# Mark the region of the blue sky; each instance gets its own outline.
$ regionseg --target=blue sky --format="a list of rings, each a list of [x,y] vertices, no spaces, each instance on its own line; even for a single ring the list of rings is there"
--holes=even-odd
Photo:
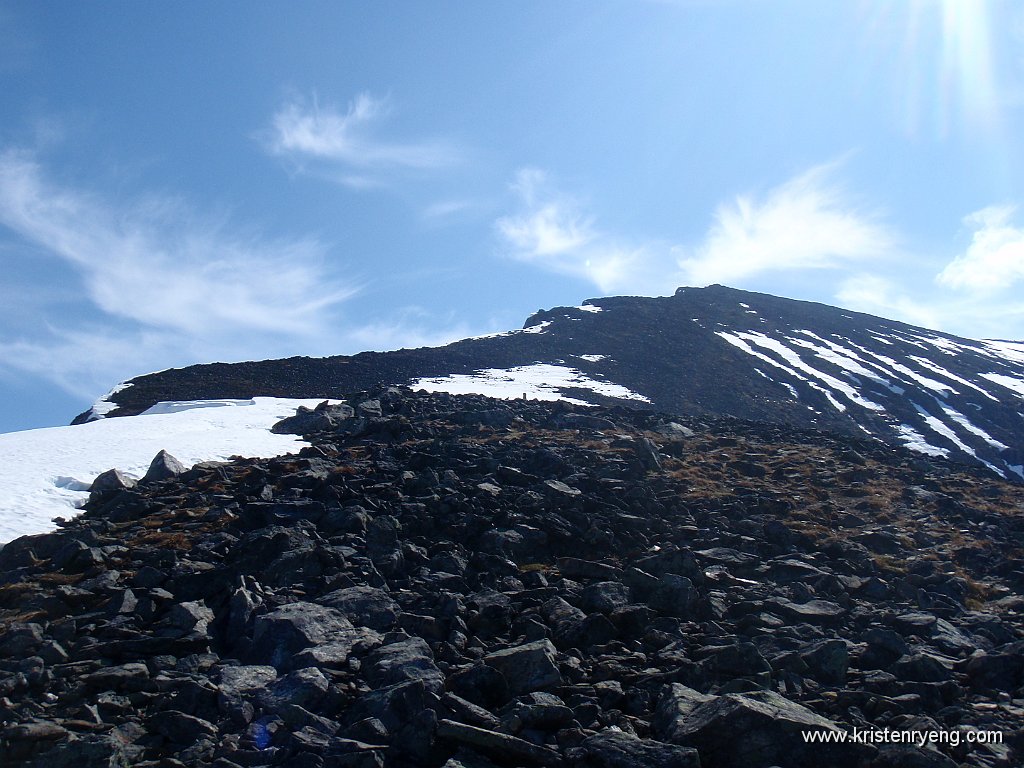
[[[0,432],[66,422],[119,381],[140,373],[198,362],[349,353],[430,344],[517,326],[536,309],[612,294],[670,295],[677,286],[716,283],[840,305],[969,336],[1024,339],[1024,124],[1024,7],[1011,1],[947,0],[565,2],[62,2],[0,2]]]

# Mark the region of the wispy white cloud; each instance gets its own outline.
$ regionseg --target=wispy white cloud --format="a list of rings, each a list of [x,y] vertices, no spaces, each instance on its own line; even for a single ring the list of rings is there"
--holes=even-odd
[[[40,165],[30,153],[10,150],[0,153],[0,222],[25,240],[62,259],[80,274],[92,302],[108,315],[128,319],[149,327],[194,335],[213,336],[248,331],[289,336],[316,333],[325,325],[330,309],[355,293],[357,286],[333,278],[325,267],[325,246],[313,239],[267,240],[228,231],[224,224],[203,219],[176,200],[154,198],[120,207],[89,193],[48,182]]]
[[[0,224],[16,237],[0,247],[0,266],[18,259],[59,259],[77,279],[48,290],[22,291],[0,307],[8,321],[6,332],[0,333],[0,374],[40,376],[79,398],[91,399],[118,381],[148,371],[200,362],[263,359],[299,354],[337,354],[443,344],[470,335],[474,330],[450,316],[441,319],[415,307],[389,312],[387,320],[355,320],[342,314],[343,304],[361,289],[351,281],[337,278],[327,263],[327,246],[312,238],[270,240],[198,214],[180,200],[152,197],[125,203],[53,182],[33,152],[0,149]],[[40,318],[36,323],[13,322],[13,311]],[[57,312],[74,304],[74,312],[60,316]],[[0,298],[11,291],[11,286],[2,286]]]
[[[990,293],[1005,290],[1024,278],[1024,229],[1012,223],[1012,218],[1016,211],[1014,206],[1005,205],[988,207],[971,214],[964,219],[964,224],[973,230],[971,242],[965,252],[959,255],[938,274],[937,280],[940,284],[956,289]]]
[[[364,350],[386,351],[404,348],[409,349],[413,348],[442,346],[471,336],[474,332],[468,324],[460,322],[438,329],[405,319],[368,322],[346,332],[346,338],[359,349]]]
[[[70,394],[85,401],[93,400],[117,382],[139,374],[201,359],[195,356],[194,342],[179,335],[160,330],[132,330],[92,327],[87,329],[70,329],[48,328],[45,334],[31,339],[0,340],[0,370],[15,371],[32,375],[51,382]]]
[[[651,243],[631,244],[598,229],[593,218],[583,213],[577,200],[554,189],[544,171],[534,168],[525,168],[518,172],[512,188],[520,203],[520,210],[516,214],[497,219],[496,228],[512,257],[548,270],[588,280],[604,292],[630,290],[640,293],[657,292],[670,289],[671,278],[661,267],[673,269],[668,246]]]
[[[873,215],[859,209],[832,179],[837,164],[830,163],[817,166],[771,190],[760,200],[750,195],[742,195],[717,209],[712,225],[703,243],[680,259],[679,265],[688,284],[703,285],[716,282],[734,283],[761,273],[788,270],[829,269],[886,255],[894,251],[896,239],[893,233]]]
[[[274,114],[265,143],[270,153],[288,157],[302,164],[312,160],[329,164],[336,172],[330,174],[336,181],[357,188],[380,185],[380,173],[404,169],[425,170],[441,168],[458,162],[460,155],[452,145],[438,140],[394,141],[380,135],[380,128],[391,112],[389,101],[362,92],[342,111],[330,105],[321,105],[315,97],[309,100],[297,97],[288,101]]]
[[[971,292],[953,292],[929,286],[927,281],[899,281],[877,275],[860,274],[843,281],[835,295],[835,302],[849,309],[972,338],[1024,339],[1024,302],[1013,295],[994,297],[990,294]]]
[[[477,206],[474,201],[466,199],[446,199],[437,201],[426,206],[421,212],[421,216],[424,220],[435,222],[442,221],[469,210]]]
[[[680,285],[704,285],[716,282],[735,284],[763,273],[843,267],[893,253],[897,237],[873,215],[860,210],[831,178],[837,164],[819,165],[775,188],[760,200],[746,194],[718,207],[704,240],[695,246],[669,243],[654,239],[631,239],[604,232],[574,197],[553,190],[545,173],[537,169],[521,169],[512,187],[520,202],[520,212],[497,220],[496,226],[512,257],[553,271],[586,279],[605,291],[630,291],[655,294],[670,292]]]
[[[546,189],[548,182],[546,174],[539,169],[527,168],[519,171],[512,188],[520,198],[525,209],[519,216],[501,218],[497,223],[499,231],[518,249],[518,253],[527,259],[557,258],[575,254],[603,236],[595,230],[592,218],[581,216],[574,201],[563,195],[557,195]]]
[[[178,199],[151,197],[125,203],[53,182],[32,152],[0,150],[0,224],[14,236],[0,251],[0,263],[21,259],[55,259],[64,263],[68,276],[50,290],[24,291],[2,307],[7,329],[0,337],[0,368],[44,377],[76,396],[94,395],[118,380],[144,371],[213,360],[260,359],[297,353],[335,353],[346,338],[339,328],[342,304],[361,288],[329,267],[327,246],[312,238],[273,239],[198,213]],[[33,325],[11,314],[39,318]]]
[[[913,297],[904,291],[891,280],[878,275],[866,274],[859,274],[844,280],[840,285],[835,295],[836,302],[842,306],[858,311],[929,328],[942,329],[948,325],[945,308],[933,302],[927,302]]]
[[[0,375],[27,374],[50,382],[85,402],[93,400],[116,383],[148,372],[197,363],[272,359],[301,353],[315,355],[351,354],[366,350],[386,351],[396,349],[443,345],[482,331],[463,322],[441,319],[422,312],[403,310],[386,319],[358,323],[348,322],[315,338],[303,338],[300,350],[294,338],[271,338],[258,334],[242,334],[214,339],[196,338],[163,329],[125,327],[121,325],[90,324],[83,328],[46,327],[32,338],[0,339]]]

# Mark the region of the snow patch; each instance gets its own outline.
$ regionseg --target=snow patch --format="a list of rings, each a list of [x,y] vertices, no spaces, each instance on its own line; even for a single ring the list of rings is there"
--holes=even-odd
[[[464,340],[477,340],[491,338],[507,337],[525,333],[532,334],[536,334],[543,333],[547,327],[551,325],[551,321],[542,321],[541,323],[523,328],[491,333],[468,337]]]
[[[595,313],[603,311],[601,307],[593,305],[586,304],[574,308],[581,311]]]
[[[607,355],[595,354],[586,354],[584,355],[579,355],[578,357],[589,362],[598,362],[609,358]]]
[[[714,332],[719,336],[732,345],[744,352],[773,366],[782,370],[797,379],[802,381],[806,381],[806,377],[789,367],[772,358],[754,349],[736,334],[731,334],[727,332]]]
[[[922,435],[909,425],[905,424],[901,424],[896,428],[900,437],[906,447],[917,452],[933,456],[948,457],[948,450],[934,446],[928,443]]]
[[[110,402],[109,398],[115,394],[127,388],[132,386],[132,382],[125,382],[115,386],[106,394],[97,400],[91,408],[91,414],[90,419],[101,419],[111,412],[119,407],[116,403]]]
[[[876,353],[862,347],[856,346],[860,351],[873,357],[887,367],[888,371],[894,378],[900,375],[915,382],[925,388],[944,396],[948,394],[960,394],[952,386],[919,374],[908,367],[887,356]]]
[[[322,399],[287,399],[258,397],[250,401],[235,401],[235,407],[210,407],[210,401],[199,401],[191,407],[179,402],[165,412],[155,405],[145,418],[133,417],[101,419],[76,426],[56,427],[0,434],[0,542],[9,541],[19,536],[49,531],[55,527],[51,519],[57,516],[72,517],[77,506],[88,498],[87,490],[96,476],[113,467],[141,478],[160,449],[166,450],[188,467],[202,461],[228,460],[231,456],[268,457],[294,452],[307,444],[297,436],[271,434],[270,426],[293,413],[301,405],[314,408]]]
[[[1024,364],[1024,342],[1017,342],[993,340],[983,340],[982,343],[991,353],[998,357],[1015,362]]]
[[[917,339],[935,347],[944,353],[951,356],[955,356],[959,354],[967,348],[948,339],[936,336],[916,336]]]
[[[877,382],[891,391],[895,392],[899,388],[894,387],[890,381],[881,376],[876,372],[865,367],[856,353],[837,343],[820,338],[808,331],[799,331],[813,337],[826,346],[822,347],[806,340],[793,337],[786,338],[798,346],[809,349],[822,359],[842,369],[846,374],[861,376]]]
[[[256,404],[253,399],[245,400],[220,399],[219,400],[183,401],[167,401],[158,403],[139,415],[153,415],[175,413],[188,410],[201,408],[251,406]]]
[[[834,377],[817,370],[803,361],[799,354],[779,341],[758,332],[740,333],[734,334],[742,340],[751,342],[776,354],[784,360],[793,368],[799,370],[820,381],[830,389],[838,391],[851,401],[866,409],[881,412],[885,411],[882,406],[861,396],[854,387]],[[826,392],[826,396],[839,411],[846,411],[844,407],[833,397],[831,392]],[[824,388],[816,387],[824,392]]]
[[[415,390],[423,389],[432,392],[446,392],[454,394],[467,394],[474,393],[505,399],[518,399],[525,395],[528,399],[549,400],[564,400],[585,406],[590,403],[562,395],[561,390],[567,388],[584,389],[612,398],[650,402],[648,398],[617,384],[592,379],[579,370],[565,366],[538,363],[506,369],[484,369],[471,374],[454,374],[442,377],[418,379],[409,385]]]
[[[977,458],[976,452],[962,441],[949,426],[916,403],[911,400],[911,404],[932,431],[951,442],[955,445],[962,451],[973,457]]]
[[[979,374],[980,376],[1013,391],[1018,396],[1024,398],[1024,380],[1023,378],[991,372]]]
[[[994,448],[1001,451],[1008,450],[1008,446],[993,438],[985,431],[968,420],[965,416],[949,406],[943,403],[939,402],[940,406],[946,415],[966,430],[971,433],[981,438]]]
[[[974,389],[988,398],[997,402],[998,400],[985,390],[977,385],[950,372],[938,365],[925,358],[910,355],[909,359],[913,361],[932,372],[938,374],[963,385]]]

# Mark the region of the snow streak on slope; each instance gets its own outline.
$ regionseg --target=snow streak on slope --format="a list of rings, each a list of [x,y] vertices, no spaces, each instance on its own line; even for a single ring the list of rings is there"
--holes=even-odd
[[[833,391],[838,391],[851,401],[867,409],[875,411],[884,411],[882,406],[861,396],[854,387],[807,364],[800,356],[798,352],[789,348],[779,341],[759,332],[740,332],[733,334],[720,331],[716,334],[729,341],[732,337],[751,342],[774,353],[783,359],[791,369],[796,369],[822,382],[828,390],[825,394],[837,410],[845,411],[846,407],[835,398]]]
[[[981,376],[1012,391],[1020,397],[1024,398],[1024,379],[991,372],[981,374]]]
[[[927,455],[943,457],[948,457],[949,452],[945,449],[939,448],[928,443],[922,435],[909,425],[905,424],[901,424],[896,428],[905,446],[910,449]]]
[[[76,506],[88,497],[87,489],[97,475],[113,467],[141,478],[155,455],[164,448],[187,466],[203,461],[225,460],[232,456],[269,457],[299,450],[305,443],[295,436],[271,434],[270,426],[293,413],[300,404],[312,408],[322,400],[298,400],[260,397],[244,401],[197,401],[190,403],[160,403],[138,417],[101,419],[84,424],[0,434],[0,542],[53,529],[52,517],[72,517]]]
[[[525,396],[530,399],[547,400],[564,400],[585,406],[590,404],[564,395],[562,389],[585,389],[597,394],[620,399],[650,402],[647,398],[620,385],[592,379],[579,370],[565,366],[538,363],[505,369],[486,369],[470,374],[455,374],[443,377],[418,379],[410,385],[413,390],[423,389],[432,392],[448,392],[454,394],[476,393],[498,398],[513,399]]]
[[[986,432],[969,421],[965,416],[949,406],[937,401],[945,414],[967,431],[983,439],[984,441],[997,450],[1002,451],[1008,450],[1010,447],[993,438]]]
[[[507,337],[523,334],[540,334],[545,332],[546,328],[551,325],[551,321],[545,321],[520,329],[515,329],[507,331],[503,331],[469,337],[465,340],[476,340]]]
[[[950,442],[965,453],[976,457],[975,451],[967,445],[957,436],[955,432],[940,419],[933,415],[917,403],[912,403],[915,409],[930,429]]]
[[[1024,364],[1024,342],[1016,342],[992,340],[986,340],[982,342],[994,357],[1011,360],[1015,362]]]
[[[944,396],[950,394],[959,394],[953,387],[921,374],[898,362],[892,358],[866,349],[860,348],[864,354],[873,357],[881,363],[878,367],[888,371],[894,378],[898,378],[900,375],[925,388]]]
[[[956,375],[928,360],[918,356],[911,356],[909,359],[932,372],[970,388],[975,390],[990,400],[998,402],[998,398],[994,397],[987,391],[981,387],[961,377]]]
[[[994,394],[1001,387],[1024,399],[1024,343],[975,341],[901,329],[859,329],[854,325],[847,334],[797,329],[776,328],[769,331],[732,329],[716,331],[716,335],[734,347],[785,374],[777,383],[785,387],[794,401],[818,391],[841,413],[853,417],[863,431],[898,441],[910,449],[933,456],[971,458],[1001,475],[1018,470],[1011,462],[1014,448],[993,436],[1005,428],[1005,416],[994,422],[990,404],[1006,405],[1005,391],[1002,399]],[[977,411],[986,427],[982,429],[964,414]],[[865,410],[849,412],[851,402]],[[923,404],[934,400],[936,408]]]

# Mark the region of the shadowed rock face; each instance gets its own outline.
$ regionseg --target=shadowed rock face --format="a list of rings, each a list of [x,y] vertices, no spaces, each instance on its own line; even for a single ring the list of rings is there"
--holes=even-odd
[[[335,398],[382,383],[493,394],[499,385],[510,395],[562,396],[601,405],[623,404],[690,416],[719,415],[871,436],[892,445],[908,445],[924,453],[989,467],[1015,481],[1024,480],[1024,421],[1019,414],[1024,393],[1024,345],[971,340],[824,305],[713,286],[704,289],[682,288],[669,298],[613,297],[590,300],[582,307],[559,307],[530,316],[523,330],[460,341],[441,347],[355,355],[192,366],[138,377],[109,397],[113,416],[134,415],[161,401],[254,397]],[[306,431],[344,420],[334,411],[299,414],[291,426]],[[757,472],[760,462],[739,457],[738,471]],[[92,419],[92,410],[75,421]],[[357,416],[373,416],[365,407]]]
[[[309,766],[653,768],[662,766],[1019,766],[1024,693],[1021,544],[1024,527],[1019,488],[978,470],[920,457],[867,439],[750,421],[438,394],[383,387],[351,396],[331,417],[290,420],[313,444],[298,455],[203,466],[126,489],[115,482],[96,488],[84,513],[54,534],[21,538],[0,549],[0,756],[12,766]],[[938,751],[833,741],[809,745],[803,732],[842,733],[856,729],[976,729],[1001,731],[1002,745],[941,744]]]

